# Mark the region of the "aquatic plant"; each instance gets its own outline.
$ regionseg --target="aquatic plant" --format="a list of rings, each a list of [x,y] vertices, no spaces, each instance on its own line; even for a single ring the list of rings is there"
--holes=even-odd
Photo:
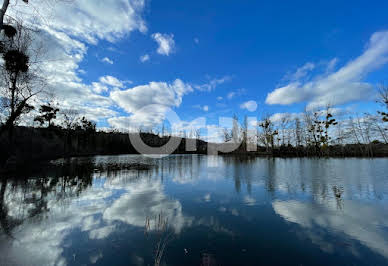
[[[172,240],[173,232],[168,222],[168,218],[164,216],[162,212],[156,216],[153,220],[147,217],[145,221],[145,229],[144,234],[157,242],[153,245],[155,245],[154,256],[154,265],[159,266],[161,262],[163,255],[168,244]]]

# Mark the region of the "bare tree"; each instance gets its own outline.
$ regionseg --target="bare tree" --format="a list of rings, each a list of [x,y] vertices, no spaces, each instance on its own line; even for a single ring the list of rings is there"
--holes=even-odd
[[[282,145],[285,145],[286,139],[286,133],[290,118],[288,114],[283,115],[280,121],[280,127],[281,133]]]
[[[1,9],[0,10],[0,30],[4,29],[4,21],[5,15],[8,9],[10,2],[9,0],[3,0],[3,4]],[[28,3],[28,0],[22,0],[23,2]]]
[[[384,111],[378,113],[382,116],[382,120],[385,122],[388,122],[388,86],[384,84],[381,84],[379,87],[378,91],[379,93],[379,102],[384,106],[387,111],[384,112]]]
[[[225,143],[230,142],[232,139],[232,133],[228,128],[224,128],[223,131],[223,138]]]
[[[1,9],[0,12],[0,29],[3,29],[3,25],[4,17],[9,5],[9,0],[3,0],[3,4]]]
[[[232,139],[234,143],[238,143],[240,139],[239,129],[238,118],[236,115],[234,115],[233,120],[232,135]]]
[[[80,113],[76,110],[72,109],[64,109],[66,110],[61,110],[60,113],[62,117],[63,121],[62,124],[64,128],[68,130],[72,130],[76,128],[78,120],[79,114]]]
[[[38,59],[42,54],[41,46],[34,44],[34,32],[30,29],[23,26],[21,22],[15,22],[16,30],[12,36],[2,35],[3,47],[2,55],[4,62],[0,67],[0,72],[2,79],[0,85],[3,111],[6,118],[5,123],[0,132],[8,130],[10,139],[12,139],[13,129],[23,114],[30,112],[33,108],[30,103],[34,96],[43,91],[45,83],[40,74],[40,64]]]
[[[296,118],[294,122],[295,122],[295,128],[294,132],[295,138],[295,144],[297,147],[301,145],[302,143],[302,133],[301,122],[299,118]]]
[[[200,129],[196,129],[194,132],[196,140],[199,140],[201,136],[201,132]]]
[[[270,118],[269,117],[265,117],[259,126],[262,128],[263,133],[261,141],[265,144],[267,152],[269,151],[269,148],[270,146],[272,150],[274,147],[274,137],[278,135],[278,131],[274,129],[274,126]]]

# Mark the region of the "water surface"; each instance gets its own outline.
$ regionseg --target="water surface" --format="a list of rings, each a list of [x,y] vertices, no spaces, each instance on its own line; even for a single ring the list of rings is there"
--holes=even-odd
[[[164,158],[154,159],[131,155],[127,156],[102,156],[74,159],[68,162],[57,161],[56,166],[17,180],[10,178],[1,181],[0,198],[0,265],[154,265],[158,253],[161,265],[271,265],[388,265],[388,159],[284,159],[217,157],[194,155],[176,155]],[[131,170],[124,166],[132,162],[150,163],[154,165],[149,171]]]

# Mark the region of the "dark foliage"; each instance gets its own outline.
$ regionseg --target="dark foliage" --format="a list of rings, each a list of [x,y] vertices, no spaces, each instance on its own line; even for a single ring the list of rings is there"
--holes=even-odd
[[[23,72],[27,72],[29,68],[29,57],[23,53],[17,50],[10,50],[6,52],[5,52],[3,56],[3,58],[5,62],[6,69],[11,73]]]
[[[18,30],[14,29],[16,28],[10,25],[3,25],[3,29],[4,33],[8,38],[12,38],[16,35],[17,31]]]
[[[77,128],[69,130],[53,126],[49,128],[16,127],[14,134],[14,142],[12,150],[9,140],[5,133],[0,138],[0,167],[11,169],[21,165],[34,165],[37,161],[49,160],[57,158],[66,157],[97,155],[122,154],[137,154],[137,152],[131,143],[128,134],[122,133],[116,133],[96,132],[92,130],[96,127],[92,122],[91,128],[89,122],[85,125],[77,126]],[[169,137],[160,137],[156,135],[148,133],[141,133],[141,137],[146,144],[153,147],[160,147],[168,142]],[[206,142],[197,140],[197,153],[206,153]],[[181,144],[176,151],[176,153],[185,153],[186,140],[182,140]]]
[[[46,104],[48,105],[42,105],[40,108],[40,113],[42,114],[34,118],[34,121],[39,122],[41,126],[43,125],[47,122],[48,123],[48,127],[51,127],[52,125],[52,120],[54,120],[57,116],[58,111],[59,113],[59,109],[55,107],[51,106],[51,104]]]

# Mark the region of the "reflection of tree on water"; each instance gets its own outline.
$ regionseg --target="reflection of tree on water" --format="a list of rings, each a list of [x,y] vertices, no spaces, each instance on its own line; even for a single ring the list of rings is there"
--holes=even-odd
[[[276,161],[273,159],[275,158],[267,158],[268,175],[265,181],[267,190],[268,191],[269,191],[273,196],[276,189],[276,171]]]
[[[3,231],[6,235],[12,237],[11,232],[13,228],[19,224],[21,223],[15,219],[14,219],[8,215],[8,208],[4,203],[4,199],[7,186],[7,179],[6,179],[2,181],[0,192],[0,223]]]
[[[0,247],[0,253],[8,254],[1,258],[2,262],[13,263],[17,265],[56,265],[66,264],[67,259],[73,261],[73,257],[69,258],[64,252],[67,248],[66,241],[73,231],[81,230],[82,234],[87,234],[90,240],[95,241],[106,238],[111,234],[115,232],[117,220],[105,220],[102,216],[104,210],[112,204],[111,200],[119,195],[125,194],[127,187],[136,186],[135,182],[148,180],[151,171],[143,171],[131,170],[134,164],[125,159],[121,163],[118,159],[111,163],[104,159],[100,160],[97,156],[96,160],[88,158],[82,158],[55,162],[55,167],[47,169],[36,178],[26,179],[10,180],[6,183],[0,182],[3,193],[1,210],[6,210],[7,215],[2,215],[3,224],[7,224],[12,219],[17,219],[20,226],[15,226],[9,230],[9,234],[14,240],[6,240]],[[0,223],[0,239],[4,234]]]
[[[236,192],[240,193],[242,184],[246,184],[246,187],[248,194],[251,194],[252,188],[252,179],[257,173],[254,172],[254,163],[257,158],[250,156],[222,156],[222,159],[226,166],[233,166],[233,176],[235,188]]]
[[[192,155],[188,156],[176,155],[172,155],[168,157],[164,157],[156,161],[158,167],[155,168],[155,173],[160,179],[163,184],[165,178],[170,177],[172,178],[174,182],[181,183],[189,183],[193,182],[198,179],[199,175],[200,175],[199,171],[202,157],[201,155]]]
[[[344,191],[343,187],[337,187],[336,185],[332,188],[336,201],[337,205],[337,209],[342,210],[344,205],[342,197],[342,195]]]
[[[2,230],[7,236],[12,237],[12,231],[18,226],[27,220],[32,219],[43,219],[45,213],[49,213],[48,200],[53,198],[57,201],[63,201],[67,199],[79,196],[82,191],[92,184],[93,163],[90,162],[81,164],[67,163],[61,166],[50,169],[46,174],[50,176],[38,177],[31,179],[14,179],[12,180],[5,178],[1,180],[0,199],[0,223]]]
[[[339,159],[331,159],[279,158],[266,158],[248,157],[224,156],[218,160],[223,160],[226,176],[230,168],[236,191],[240,192],[243,186],[246,185],[248,193],[252,193],[250,191],[252,184],[264,184],[264,187],[273,197],[275,192],[280,193],[284,193],[290,196],[304,194],[310,197],[317,203],[325,203],[336,202],[338,209],[344,208],[343,199],[348,195],[355,195],[359,198],[369,199],[373,198],[379,200],[384,199],[384,193],[388,189],[387,184],[384,180],[376,179],[376,175],[381,176],[377,171],[384,165],[383,161],[375,160],[371,161],[361,160],[356,161]],[[340,189],[335,191],[333,191],[333,187]],[[341,196],[338,195],[340,190]]]

